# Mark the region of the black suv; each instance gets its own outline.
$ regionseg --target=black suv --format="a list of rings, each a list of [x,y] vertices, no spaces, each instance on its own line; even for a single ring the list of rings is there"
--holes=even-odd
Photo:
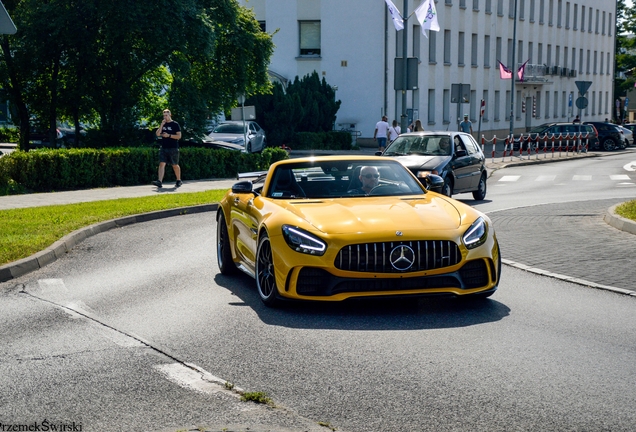
[[[571,148],[578,144],[578,136],[582,136],[582,143],[583,147],[587,143],[589,149],[599,149],[599,138],[598,133],[593,125],[564,122],[559,123],[546,123],[535,127],[523,135],[523,148],[525,151],[530,143],[534,148],[538,144],[541,150],[547,145],[548,150],[552,148],[553,136],[554,138],[554,147],[556,150],[559,146],[563,149],[567,147]],[[513,142],[513,151],[519,151],[520,135],[515,135]]]
[[[592,125],[597,129],[600,144],[600,148],[607,151],[611,151],[617,149],[624,149],[626,145],[625,142],[625,137],[622,131],[615,125],[611,123],[601,122],[584,122],[584,124]]]

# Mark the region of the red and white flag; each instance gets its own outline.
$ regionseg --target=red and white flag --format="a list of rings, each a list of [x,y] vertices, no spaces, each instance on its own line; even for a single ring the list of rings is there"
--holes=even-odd
[[[503,79],[511,79],[512,77],[512,71],[504,65],[498,60],[500,74],[500,78]]]
[[[523,82],[525,73],[525,69],[527,64],[529,60],[526,60],[518,69],[517,73],[519,80],[519,81]]]

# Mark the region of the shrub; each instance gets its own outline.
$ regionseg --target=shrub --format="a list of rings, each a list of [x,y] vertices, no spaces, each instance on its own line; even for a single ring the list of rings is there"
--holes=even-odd
[[[0,158],[0,191],[2,195],[28,192],[44,192],[102,187],[125,186],[148,184],[157,177],[158,149],[147,147],[136,148],[80,149],[39,150],[27,152],[15,151]],[[287,152],[278,148],[267,148],[260,154],[247,154],[234,151],[199,148],[181,148],[180,153],[180,162],[183,180],[236,177],[237,172],[265,170],[274,162],[288,157]],[[173,170],[167,167],[165,181],[175,180]]]

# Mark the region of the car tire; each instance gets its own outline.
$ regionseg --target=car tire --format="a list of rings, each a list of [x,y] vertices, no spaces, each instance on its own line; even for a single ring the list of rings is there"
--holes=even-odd
[[[220,211],[217,221],[217,261],[220,272],[224,275],[233,275],[239,272],[232,258],[229,235],[228,233],[226,221],[223,213]]]
[[[611,138],[604,138],[601,144],[601,148],[606,151],[611,151],[615,150],[616,146],[616,145],[613,139]]]
[[[487,183],[486,176],[487,175],[483,174],[482,175],[479,182],[477,190],[473,191],[473,198],[476,200],[484,200],[486,196],[487,190]]]
[[[265,233],[260,236],[258,244],[256,258],[256,282],[258,294],[265,305],[271,307],[279,306],[280,300],[276,283],[271,243],[267,234]]]
[[[252,146],[251,142],[248,141],[247,146],[247,153],[252,153]]]
[[[444,185],[442,186],[441,193],[447,197],[451,197],[452,196],[453,188],[452,179],[451,181],[448,177],[444,177]]]

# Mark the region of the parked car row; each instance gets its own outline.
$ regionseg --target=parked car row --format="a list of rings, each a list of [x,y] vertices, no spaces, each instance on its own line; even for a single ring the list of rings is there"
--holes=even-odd
[[[528,133],[514,136],[512,151],[519,151],[520,145],[523,141],[523,148],[527,149],[529,145],[533,147],[538,145],[542,146],[546,145],[551,147],[553,142],[555,147],[566,148],[576,147],[580,144],[590,150],[600,150],[611,151],[617,149],[624,149],[626,146],[634,144],[633,139],[628,138],[620,126],[611,123],[603,122],[586,122],[582,123],[558,122],[546,123],[532,128]]]

